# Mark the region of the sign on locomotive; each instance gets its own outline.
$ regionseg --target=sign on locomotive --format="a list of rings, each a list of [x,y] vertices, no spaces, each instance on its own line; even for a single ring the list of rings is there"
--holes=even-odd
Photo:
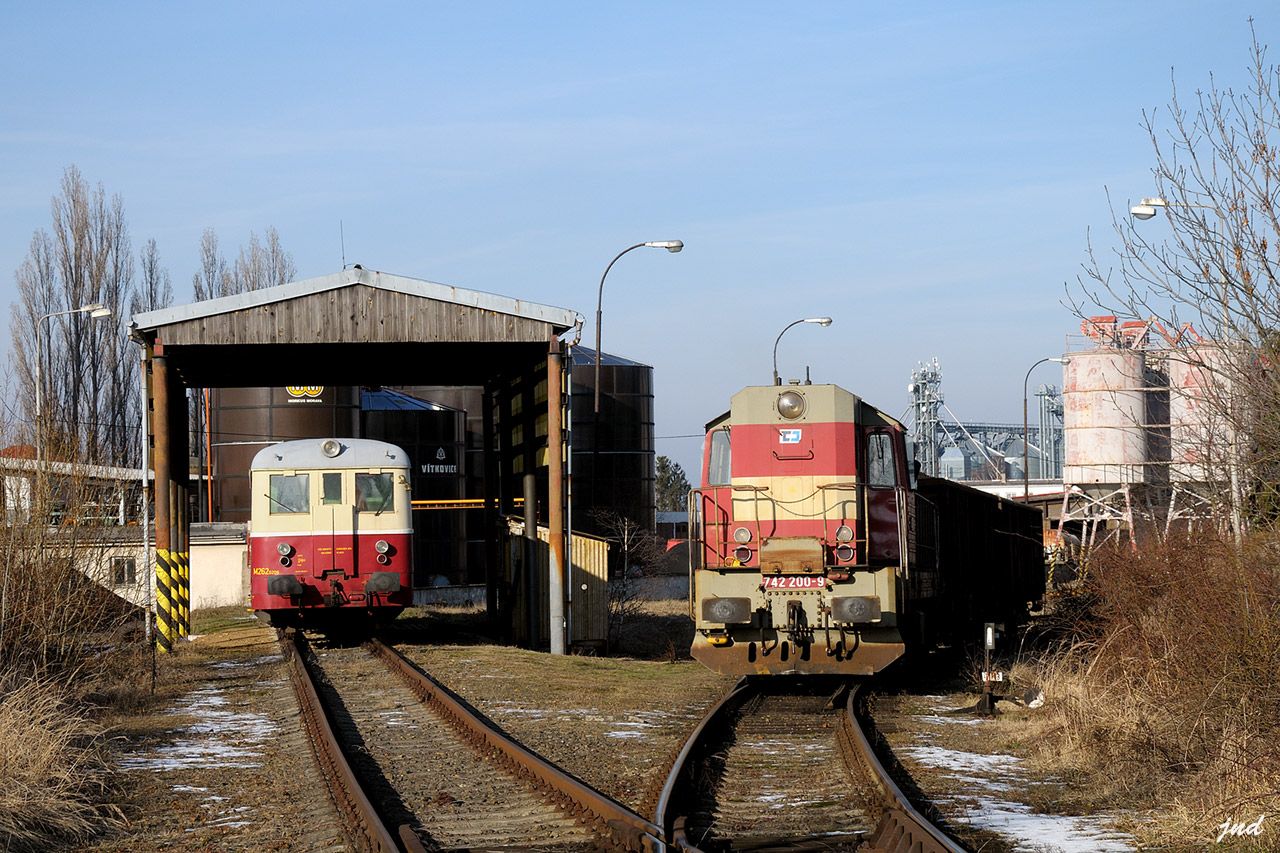
[[[691,608],[696,628],[691,654],[713,670],[728,674],[874,674],[908,650],[979,638],[983,622],[1002,623],[1010,634],[1044,593],[1040,511],[944,479],[917,477],[909,456],[904,425],[839,386],[807,385],[746,387],[732,397],[730,411],[707,425],[700,487],[690,493]]]
[[[412,530],[408,456],[400,447],[376,440],[333,438],[289,441],[273,445],[257,453],[251,465],[252,513],[249,540],[252,608],[275,625],[321,623],[332,626],[371,617],[390,620],[412,601]]]

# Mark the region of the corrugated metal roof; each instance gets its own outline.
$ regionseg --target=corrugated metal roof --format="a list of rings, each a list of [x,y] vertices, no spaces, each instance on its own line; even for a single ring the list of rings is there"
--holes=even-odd
[[[166,325],[248,309],[359,284],[434,300],[472,307],[544,322],[567,329],[574,326],[580,316],[575,311],[429,281],[359,268],[350,268],[335,274],[292,282],[277,286],[138,314],[132,318],[132,325],[139,330],[152,330]]]

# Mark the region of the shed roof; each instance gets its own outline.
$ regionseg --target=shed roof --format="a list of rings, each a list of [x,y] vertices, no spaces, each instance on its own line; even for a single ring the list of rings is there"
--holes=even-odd
[[[400,275],[365,269],[357,265],[337,273],[193,303],[166,308],[134,315],[131,323],[142,332],[169,325],[263,306],[360,284],[374,288],[544,322],[567,330],[577,322],[578,316],[575,311]]]
[[[352,385],[482,385],[501,375],[516,375],[545,364],[548,342],[581,322],[577,312],[513,298],[355,267],[330,275],[136,315],[131,323],[136,334],[155,346],[154,354],[167,356],[169,367],[187,387],[250,387],[301,384]]]

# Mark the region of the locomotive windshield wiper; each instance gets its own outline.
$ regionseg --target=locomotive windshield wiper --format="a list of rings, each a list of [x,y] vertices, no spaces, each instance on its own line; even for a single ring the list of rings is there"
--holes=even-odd
[[[303,511],[291,507],[268,493],[264,493],[264,497],[281,507],[286,512],[291,513],[295,513]]]

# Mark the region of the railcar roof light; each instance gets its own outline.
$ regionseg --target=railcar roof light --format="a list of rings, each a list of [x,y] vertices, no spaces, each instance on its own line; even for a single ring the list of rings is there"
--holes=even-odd
[[[326,439],[321,446],[321,450],[324,455],[331,458],[336,457],[342,451],[342,445],[337,439]]]
[[[803,395],[793,390],[788,390],[778,396],[776,404],[777,410],[780,416],[789,420],[794,420],[804,414],[806,403]]]

